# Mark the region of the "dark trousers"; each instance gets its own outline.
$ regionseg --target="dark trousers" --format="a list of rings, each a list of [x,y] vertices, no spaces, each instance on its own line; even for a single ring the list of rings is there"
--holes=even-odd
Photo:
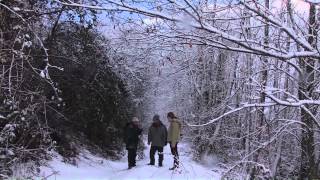
[[[163,158],[164,158],[163,151],[163,147],[157,146],[151,146],[150,151],[150,164],[154,165],[155,163],[155,155],[156,151],[158,151],[158,155],[159,157],[158,162],[160,166],[162,166]]]
[[[179,165],[179,161],[178,148],[177,147],[178,143],[175,144],[175,147],[172,147],[171,142],[170,145],[171,152],[174,157],[174,162],[173,166],[176,167],[180,166]]]
[[[128,150],[128,166],[131,167],[136,166],[136,161],[137,149],[135,148],[126,149]]]

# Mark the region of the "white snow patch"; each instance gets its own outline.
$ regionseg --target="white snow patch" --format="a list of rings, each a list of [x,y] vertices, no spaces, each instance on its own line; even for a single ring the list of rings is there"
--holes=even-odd
[[[40,73],[40,75],[43,79],[44,78],[46,77],[44,72],[43,69]]]
[[[13,7],[13,10],[15,11],[19,11],[22,10],[18,7]]]
[[[213,167],[219,163],[219,159],[218,157],[211,154],[205,153],[201,158],[202,163],[207,166],[210,167],[210,166]]]
[[[127,168],[127,156],[123,157],[120,161],[113,161],[104,159],[93,155],[86,151],[81,154],[77,166],[66,164],[62,162],[62,157],[58,156],[49,163],[49,167],[42,167],[41,170],[40,177],[36,177],[35,179],[40,179],[47,176],[47,180],[68,180],[72,179],[83,180],[128,180],[126,179],[135,180],[150,179],[157,180],[172,179],[185,180],[189,179],[206,180],[211,180],[220,179],[221,175],[217,172],[213,171],[214,166],[210,168],[195,162],[191,159],[190,147],[184,143],[177,147],[180,149],[180,155],[181,167],[176,171],[171,171],[168,169],[172,166],[173,160],[169,146],[164,147],[164,162],[163,167],[153,166],[148,166],[149,158],[149,147],[145,150],[146,158],[142,160],[137,161],[137,167],[129,170]],[[156,155],[156,163],[158,157]]]
[[[0,113],[0,118],[3,119],[7,119],[2,115]]]

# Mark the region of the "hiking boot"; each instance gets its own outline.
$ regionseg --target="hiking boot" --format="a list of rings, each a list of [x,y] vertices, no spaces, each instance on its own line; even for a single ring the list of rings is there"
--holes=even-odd
[[[128,168],[129,169],[131,169],[137,165],[135,164],[131,164],[133,165],[129,165]]]
[[[153,163],[149,163],[146,165],[156,165]]]
[[[169,170],[173,170],[177,167],[173,166],[175,167],[169,168]]]
[[[162,163],[159,163],[159,167],[162,167],[163,166]]]

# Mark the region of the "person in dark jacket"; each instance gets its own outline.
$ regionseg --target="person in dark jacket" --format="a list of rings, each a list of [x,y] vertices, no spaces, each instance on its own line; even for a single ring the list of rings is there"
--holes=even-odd
[[[153,122],[149,129],[148,136],[148,145],[152,144],[151,145],[150,152],[150,161],[149,165],[155,165],[155,154],[157,150],[158,152],[158,158],[159,156],[158,163],[159,167],[162,167],[163,163],[163,159],[164,157],[163,152],[163,148],[167,143],[167,129],[160,120],[160,119],[159,115],[155,115],[153,118]]]
[[[128,168],[130,169],[135,166],[136,166],[136,158],[137,148],[139,140],[139,136],[140,136],[142,132],[142,128],[140,127],[139,120],[138,118],[134,117],[131,122],[127,123],[127,124],[124,131],[124,139],[126,146],[127,151],[128,149]]]

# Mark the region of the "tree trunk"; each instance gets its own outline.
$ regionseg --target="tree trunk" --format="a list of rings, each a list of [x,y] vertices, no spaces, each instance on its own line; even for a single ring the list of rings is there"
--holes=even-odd
[[[317,170],[315,160],[314,134],[313,123],[313,118],[306,110],[302,108],[301,111],[301,121],[306,125],[302,127],[303,130],[301,136],[302,136],[301,143],[301,162],[300,175],[300,179],[317,179]],[[313,83],[315,79],[314,74],[314,70],[315,60],[312,58],[308,58],[304,59],[300,59],[299,62],[301,68],[304,72],[300,75],[299,82],[299,99],[304,100],[309,99],[312,95],[313,87]],[[316,29],[316,9],[315,4],[311,4],[309,14],[309,34],[308,41],[311,45],[315,46]],[[309,105],[304,106],[311,111],[313,107]]]
[[[260,102],[261,104],[265,103],[266,99],[265,88],[267,86],[268,74],[268,69],[267,71],[268,66],[268,62],[267,57],[262,57],[262,68],[261,83]],[[264,125],[265,117],[264,113],[265,109],[264,107],[261,107],[258,113],[258,117],[257,122],[258,123],[256,127],[258,128],[262,128]],[[265,23],[264,34],[264,41],[265,47],[267,47],[269,43],[269,25],[267,19]],[[254,162],[259,162],[259,158],[261,151],[261,149],[260,149],[255,153],[253,158]],[[253,167],[253,168],[250,175],[250,179],[253,180],[255,179],[256,171],[256,167]],[[260,142],[262,138],[263,130],[260,130],[257,137],[257,141]],[[270,4],[269,0],[265,0],[265,8],[268,9],[269,9],[269,4]]]

